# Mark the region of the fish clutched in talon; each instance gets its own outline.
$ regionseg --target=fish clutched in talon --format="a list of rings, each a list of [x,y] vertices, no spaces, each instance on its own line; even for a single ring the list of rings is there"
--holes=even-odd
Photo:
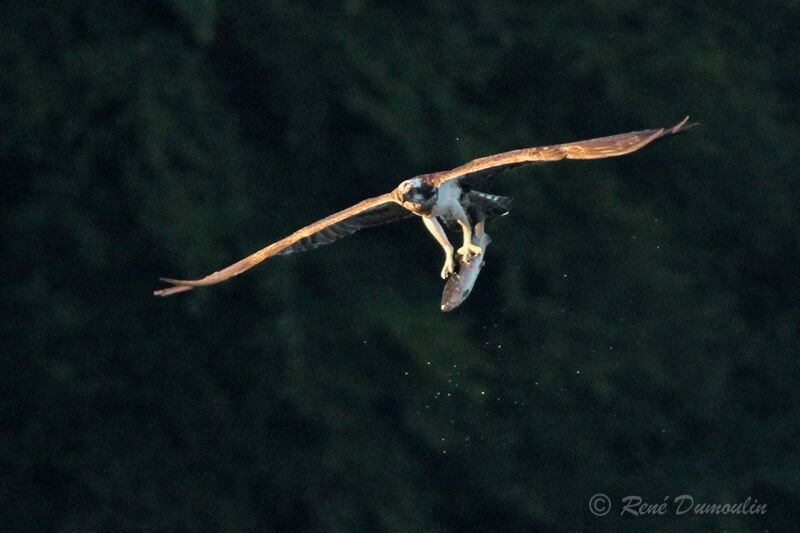
[[[481,270],[485,265],[485,251],[491,240],[489,236],[485,231],[485,221],[475,223],[475,234],[472,241],[484,251],[480,256],[474,256],[467,259],[463,258],[459,263],[458,272],[447,278],[443,292],[440,307],[443,312],[449,312],[462,304],[470,295]]]
[[[390,192],[361,202],[300,229],[288,236],[219,271],[199,279],[191,280],[160,278],[173,286],[155,291],[155,296],[167,296],[222,282],[240,274],[271,257],[309,250],[354,233],[361,229],[391,222],[415,215],[422,218],[425,226],[445,252],[445,261],[440,275],[446,279],[456,272],[454,253],[458,254],[460,264],[479,260],[487,245],[473,239],[473,225],[506,213],[510,199],[473,190],[473,185],[500,172],[528,164],[557,161],[565,159],[599,159],[625,155],[637,151],[658,138],[683,132],[694,126],[687,118],[672,127],[643,130],[568,143],[520,149],[477,159],[451,170],[424,174],[402,182]],[[455,251],[439,221],[462,232],[463,246]],[[471,212],[480,214],[479,221],[470,216]]]

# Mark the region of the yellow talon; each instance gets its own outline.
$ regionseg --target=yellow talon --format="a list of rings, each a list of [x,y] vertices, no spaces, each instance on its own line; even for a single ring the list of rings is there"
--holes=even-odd
[[[482,247],[472,244],[466,244],[458,249],[457,253],[462,256],[465,260],[469,260],[472,256],[476,256],[482,254]]]
[[[441,278],[446,280],[448,276],[455,273],[455,263],[452,257],[448,257],[445,261],[443,268],[441,272]]]

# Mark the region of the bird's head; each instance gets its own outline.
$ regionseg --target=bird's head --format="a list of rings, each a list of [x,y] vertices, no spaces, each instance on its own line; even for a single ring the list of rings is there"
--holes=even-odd
[[[437,189],[422,178],[417,177],[402,182],[398,187],[403,207],[417,214],[429,214],[431,211],[437,199]]]

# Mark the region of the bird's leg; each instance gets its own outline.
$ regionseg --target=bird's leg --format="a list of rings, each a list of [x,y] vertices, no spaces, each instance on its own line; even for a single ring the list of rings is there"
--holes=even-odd
[[[431,216],[423,216],[422,218],[425,225],[428,230],[442,247],[445,253],[445,261],[441,273],[442,280],[446,278],[455,272],[455,262],[453,256],[454,249],[446,235],[441,225],[435,217]]]
[[[459,204],[457,209],[453,210],[453,214],[457,220],[462,229],[463,235],[463,246],[457,250],[457,253],[462,256],[465,261],[469,261],[472,256],[476,256],[482,253],[481,247],[472,243],[472,228],[466,213],[462,207]]]

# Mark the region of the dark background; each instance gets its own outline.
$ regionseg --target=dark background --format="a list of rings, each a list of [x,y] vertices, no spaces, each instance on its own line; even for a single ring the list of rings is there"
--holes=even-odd
[[[282,1],[249,2],[167,0],[126,2],[4,2],[0,8],[0,152],[3,271],[0,373],[0,522],[3,530],[83,532],[108,531],[295,530],[356,531],[793,530],[800,506],[799,274],[800,8],[796,2],[640,2]],[[492,224],[488,262],[468,302],[450,315],[439,312],[441,250],[417,220],[374,229],[312,252],[272,260],[228,283],[162,300],[151,297],[159,276],[196,277],[207,274],[318,218],[390,189],[409,176],[449,168],[489,153],[673,124],[689,113],[701,126],[623,158],[530,167],[499,176],[483,188],[516,198],[511,215]],[[748,497],[769,504],[766,516],[618,517],[621,497],[633,494],[654,503],[686,493],[699,502],[739,502]],[[588,498],[601,491],[612,497],[612,513],[601,519],[589,513]]]

